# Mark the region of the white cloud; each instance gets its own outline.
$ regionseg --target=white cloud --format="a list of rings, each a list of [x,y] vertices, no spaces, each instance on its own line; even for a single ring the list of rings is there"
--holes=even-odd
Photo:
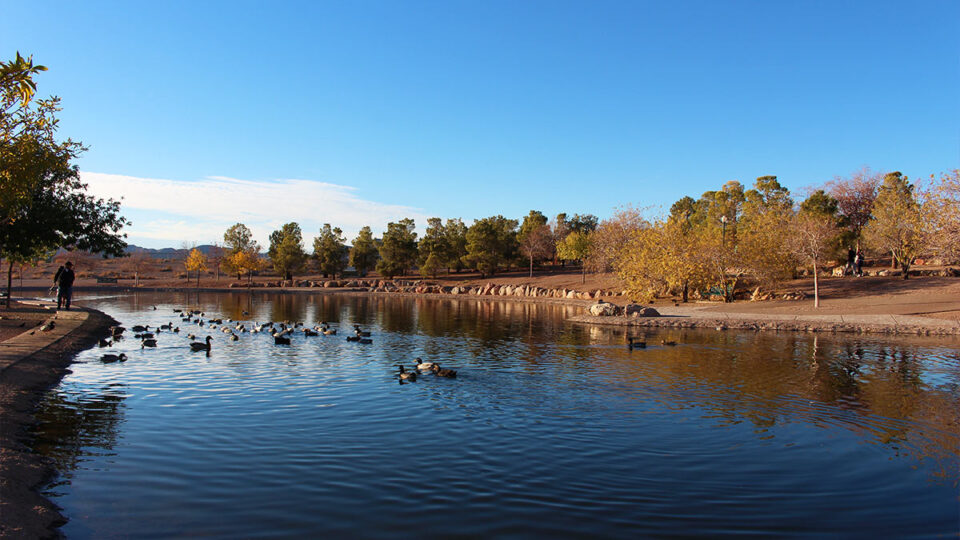
[[[410,217],[423,225],[427,217],[416,208],[382,203],[358,198],[356,188],[309,180],[292,179],[269,181],[251,181],[216,176],[192,181],[169,180],[90,172],[81,172],[81,177],[89,186],[89,193],[101,197],[122,198],[122,211],[131,218],[139,214],[127,232],[131,244],[147,238],[150,244],[177,247],[184,241],[206,243],[220,238],[227,227],[238,222],[246,224],[261,244],[266,244],[270,232],[291,221],[300,223],[308,251],[322,223],[340,227],[349,241],[362,226],[370,225],[376,235],[384,230],[388,222]]]

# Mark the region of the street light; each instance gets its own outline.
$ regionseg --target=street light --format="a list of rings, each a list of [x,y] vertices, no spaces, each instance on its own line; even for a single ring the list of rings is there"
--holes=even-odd
[[[725,246],[725,231],[726,225],[728,220],[726,215],[721,215],[720,220],[722,224],[722,245]]]

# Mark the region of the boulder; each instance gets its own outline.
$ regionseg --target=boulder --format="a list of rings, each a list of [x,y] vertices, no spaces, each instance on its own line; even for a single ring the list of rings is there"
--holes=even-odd
[[[616,314],[616,308],[613,304],[601,301],[593,305],[589,308],[591,315],[598,316],[612,316]]]
[[[660,316],[659,312],[654,308],[638,304],[627,304],[624,309],[624,314],[628,316],[639,317],[655,317]]]

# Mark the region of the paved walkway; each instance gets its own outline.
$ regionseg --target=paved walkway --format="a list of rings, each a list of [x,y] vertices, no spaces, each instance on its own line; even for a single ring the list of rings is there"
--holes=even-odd
[[[19,303],[37,306],[37,310],[31,314],[39,314],[44,325],[51,321],[55,323],[54,328],[48,331],[41,331],[42,325],[35,326],[19,335],[0,343],[0,375],[12,365],[55,343],[83,324],[89,318],[89,314],[84,308],[74,308],[69,311],[56,311],[56,303],[37,300],[19,299]]]
[[[960,328],[960,322],[934,318],[911,315],[878,314],[874,315],[844,315],[834,314],[812,315],[802,314],[794,315],[782,314],[727,312],[715,309],[717,304],[701,305],[693,305],[680,306],[653,306],[664,316],[700,318],[704,319],[809,322],[863,325],[908,326],[920,326],[934,328]]]

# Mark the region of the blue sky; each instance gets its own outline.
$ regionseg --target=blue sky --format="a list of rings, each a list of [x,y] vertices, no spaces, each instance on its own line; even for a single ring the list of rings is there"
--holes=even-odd
[[[472,219],[497,214],[519,218],[531,209],[608,216],[621,204],[668,206],[683,195],[696,196],[733,178],[750,185],[757,176],[774,174],[793,191],[869,166],[922,178],[960,165],[960,1],[905,2],[499,2],[495,1],[379,2],[4,2],[0,28],[0,55],[10,59],[18,50],[50,68],[37,78],[40,94],[62,96],[61,134],[84,141],[91,149],[78,162],[94,193],[124,198],[131,243],[153,247],[212,242],[236,220],[249,224],[261,241],[284,221],[300,221],[308,240],[325,221],[341,226],[349,240],[364,223],[379,233],[388,221],[406,216]]]

